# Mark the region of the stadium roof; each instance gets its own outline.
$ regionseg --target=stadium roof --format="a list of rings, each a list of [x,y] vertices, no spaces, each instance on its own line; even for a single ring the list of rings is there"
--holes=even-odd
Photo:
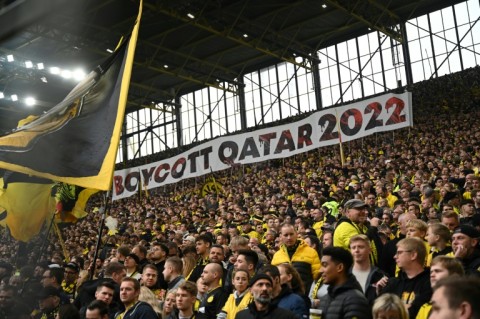
[[[172,103],[180,95],[208,86],[236,93],[241,75],[283,61],[294,63],[299,67],[311,68],[312,63],[319,62],[314,54],[319,49],[377,30],[402,42],[400,30],[395,27],[400,22],[461,2],[457,0],[286,0],[144,0],[144,8],[129,96],[128,111],[162,102]],[[73,73],[61,74],[62,70],[74,71],[79,66],[88,71],[109,55],[121,36],[128,33],[132,27],[139,2],[128,0],[0,0],[0,93],[0,132],[15,127],[17,121],[29,114],[38,114],[59,102],[74,85]],[[20,101],[28,95],[35,98],[35,107],[29,107],[19,101],[11,101],[14,93]],[[58,75],[52,73],[51,67],[58,67]]]

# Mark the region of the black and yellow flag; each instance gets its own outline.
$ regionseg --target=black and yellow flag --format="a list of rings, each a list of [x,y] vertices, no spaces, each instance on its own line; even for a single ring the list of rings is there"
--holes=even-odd
[[[8,228],[12,236],[17,240],[26,242],[39,233],[46,219],[50,219],[55,210],[55,199],[51,193],[51,189],[54,183],[50,180],[46,179],[31,177],[19,173],[7,172],[0,180],[0,225]]]
[[[65,99],[46,113],[9,133],[0,137],[0,167],[14,171],[93,189],[107,190],[111,188],[115,162],[125,110],[142,8],[142,1],[140,1],[138,16],[132,33],[107,60],[93,71],[67,95]]]

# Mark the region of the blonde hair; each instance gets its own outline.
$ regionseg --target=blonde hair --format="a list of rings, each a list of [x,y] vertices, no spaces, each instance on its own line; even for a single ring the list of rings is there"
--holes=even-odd
[[[420,231],[427,232],[428,226],[423,220],[419,219],[411,219],[413,220],[409,220],[406,224],[406,227],[412,227]]]
[[[151,305],[154,310],[157,314],[161,313],[160,307],[160,303],[159,301],[154,294],[150,289],[144,286],[140,287],[140,292],[138,300],[141,301],[145,302]]]
[[[183,276],[186,278],[190,275],[191,271],[195,268],[196,264],[196,261],[194,257],[190,256],[184,256],[183,258],[182,256],[183,268]]]
[[[389,293],[385,293],[378,297],[375,301],[372,310],[373,319],[377,319],[380,313],[381,312],[394,311],[398,314],[400,319],[409,319],[409,315],[407,310],[404,304],[398,296],[394,294]]]
[[[358,234],[351,237],[349,242],[349,246],[353,244],[351,243],[358,241],[363,241],[370,249],[371,247],[370,239],[365,235],[363,234]]]
[[[401,246],[405,248],[405,250],[418,253],[417,254],[417,261],[422,265],[426,264],[425,263],[427,252],[425,245],[425,243],[420,239],[416,237],[413,237],[409,238],[405,238],[399,241],[396,246],[398,247]]]
[[[165,302],[168,296],[169,295],[173,294],[174,298],[172,299],[176,300],[176,295],[177,289],[172,289],[167,292],[165,296]],[[170,313],[166,313],[164,305],[166,304],[164,302],[162,305],[161,318],[167,318]],[[174,308],[173,306],[172,312],[174,311],[175,305],[175,301],[174,304]]]

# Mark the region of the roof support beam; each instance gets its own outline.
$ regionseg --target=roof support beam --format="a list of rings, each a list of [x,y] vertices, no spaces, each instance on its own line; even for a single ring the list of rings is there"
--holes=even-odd
[[[400,32],[399,32],[393,28],[399,23],[398,17],[382,5],[373,0],[366,1],[362,0],[353,1],[349,0],[326,0],[327,3],[341,10],[346,12],[356,19],[362,22],[372,29],[376,30],[384,34],[401,43],[403,43],[403,39]],[[388,13],[388,17],[385,17],[385,13]],[[375,18],[376,22],[370,22]],[[366,3],[372,4],[370,6]]]

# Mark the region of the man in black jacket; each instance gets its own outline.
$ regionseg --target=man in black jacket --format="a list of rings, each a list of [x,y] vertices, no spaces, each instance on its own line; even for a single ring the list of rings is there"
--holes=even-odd
[[[272,301],[273,283],[271,277],[266,274],[256,274],[250,281],[249,285],[254,301],[249,304],[248,308],[240,311],[236,314],[235,319],[253,319],[257,318],[268,319],[293,319],[298,318],[294,313],[288,310],[277,307]]]
[[[322,319],[339,319],[344,318],[371,319],[371,311],[367,300],[360,285],[353,275],[349,273],[353,263],[353,257],[349,251],[340,247],[326,247],[323,252],[323,256],[321,261],[323,272],[324,283],[329,285],[328,290],[328,294],[329,300],[321,304],[322,315]]]
[[[397,245],[397,251],[395,255],[396,263],[401,270],[398,276],[387,280],[381,279],[377,284],[377,289],[382,289],[380,293],[393,293],[400,297],[406,306],[408,310],[410,318],[416,318],[418,311],[422,305],[430,301],[432,295],[432,291],[430,281],[430,271],[424,267],[427,253],[425,243],[418,238],[411,237],[400,240]],[[385,285],[385,289],[380,288]]]
[[[138,300],[140,293],[140,285],[139,281],[133,278],[126,277],[122,281],[120,288],[120,298],[125,308],[124,312],[118,312],[115,316],[116,319],[158,319],[159,317],[150,304]]]

